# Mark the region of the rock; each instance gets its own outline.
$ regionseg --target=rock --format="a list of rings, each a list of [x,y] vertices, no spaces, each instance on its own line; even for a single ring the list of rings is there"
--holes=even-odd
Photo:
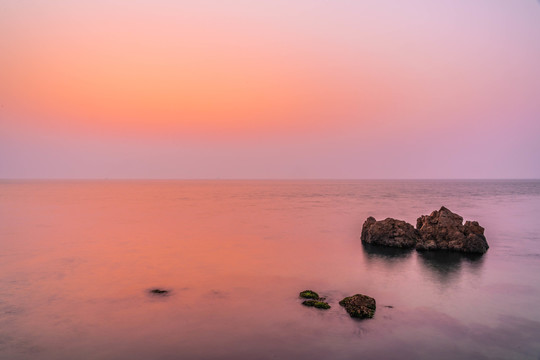
[[[359,294],[358,294],[345,298],[338,303],[344,307],[347,312],[351,317],[364,319],[365,318],[373,318],[376,308],[376,303],[375,299],[365,295]]]
[[[363,224],[361,236],[361,241],[366,244],[379,245],[403,248],[410,248],[416,245],[419,235],[412,225],[404,221],[388,218],[384,220],[378,221],[373,217],[369,217]]]
[[[317,300],[321,299],[320,298],[319,295],[315,292],[311,290],[307,290],[300,292],[299,296],[302,298]]]
[[[416,247],[417,250],[445,250],[483,254],[489,249],[484,233],[484,229],[475,221],[467,221],[463,226],[463,218],[443,206],[440,210],[434,211],[429,215],[423,215],[417,219],[416,229],[411,225],[403,221],[390,218],[377,222],[374,217],[369,217],[363,224],[361,239],[364,244],[403,248]]]
[[[322,301],[312,300],[306,300],[302,302],[303,305],[317,308],[322,309],[329,309],[332,307],[327,303]]]
[[[152,294],[159,295],[168,295],[169,293],[169,291],[168,290],[156,289],[158,288],[150,290],[148,291]]]
[[[417,250],[449,250],[470,253],[485,253],[489,247],[484,234],[484,228],[479,225],[477,221],[467,221],[463,226],[463,218],[443,206],[439,211],[434,211],[429,215],[424,215],[418,218],[416,227],[419,237],[416,247]]]

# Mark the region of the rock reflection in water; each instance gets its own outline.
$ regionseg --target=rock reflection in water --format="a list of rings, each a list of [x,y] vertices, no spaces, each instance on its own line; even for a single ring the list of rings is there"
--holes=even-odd
[[[410,248],[409,249],[390,247],[373,245],[362,243],[364,258],[368,261],[388,260],[390,262],[400,262],[409,259],[414,252],[414,249]]]
[[[448,283],[457,280],[460,276],[463,264],[468,264],[467,269],[473,273],[477,273],[481,268],[485,258],[479,254],[473,254],[443,251],[424,251],[418,253],[419,264],[439,281],[443,283]]]

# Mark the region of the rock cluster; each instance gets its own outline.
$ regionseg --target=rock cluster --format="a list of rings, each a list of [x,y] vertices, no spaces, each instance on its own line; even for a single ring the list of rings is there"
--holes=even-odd
[[[325,303],[326,298],[322,297],[319,296],[315,291],[309,290],[305,290],[301,292],[300,291],[299,296],[300,298],[309,299],[302,302],[303,305],[313,307],[320,309],[330,309],[331,307],[326,301]]]
[[[351,317],[356,318],[364,319],[373,317],[376,309],[376,303],[374,298],[361,294],[358,294],[344,298],[339,303],[347,312]],[[300,291],[299,297],[307,300],[303,301],[302,305],[326,310],[331,308],[331,307],[324,297],[320,297],[315,291],[309,290]]]
[[[412,225],[400,220],[389,218],[377,222],[373,217],[369,217],[363,224],[361,239],[363,243],[377,245],[405,248],[414,247],[418,250],[447,250],[471,253],[485,253],[489,247],[484,234],[484,229],[475,221],[468,221],[463,224],[463,218],[443,206],[438,211],[434,211],[429,215],[420,216],[417,220],[416,230]]]

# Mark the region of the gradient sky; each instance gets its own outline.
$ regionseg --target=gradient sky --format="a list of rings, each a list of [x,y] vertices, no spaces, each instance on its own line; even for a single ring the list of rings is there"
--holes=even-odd
[[[388,0],[356,1],[350,0],[172,1],[160,0],[16,1],[0,0],[0,178],[540,178],[540,3],[535,0]]]

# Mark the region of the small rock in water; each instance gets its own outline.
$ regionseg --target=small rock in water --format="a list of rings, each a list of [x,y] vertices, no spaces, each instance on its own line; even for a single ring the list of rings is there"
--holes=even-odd
[[[322,301],[312,300],[306,300],[302,302],[303,305],[317,308],[322,309],[329,309],[332,307],[327,303]]]
[[[153,289],[149,291],[150,293],[158,295],[167,295],[169,292],[169,290],[157,289]]]
[[[376,304],[375,299],[365,295],[359,294],[358,294],[345,298],[338,303],[343,306],[350,316],[354,318],[361,318],[361,319],[373,317],[376,309]]]
[[[311,290],[307,290],[300,292],[299,296],[302,298],[317,300],[319,300],[320,299],[318,294],[315,292]]]

